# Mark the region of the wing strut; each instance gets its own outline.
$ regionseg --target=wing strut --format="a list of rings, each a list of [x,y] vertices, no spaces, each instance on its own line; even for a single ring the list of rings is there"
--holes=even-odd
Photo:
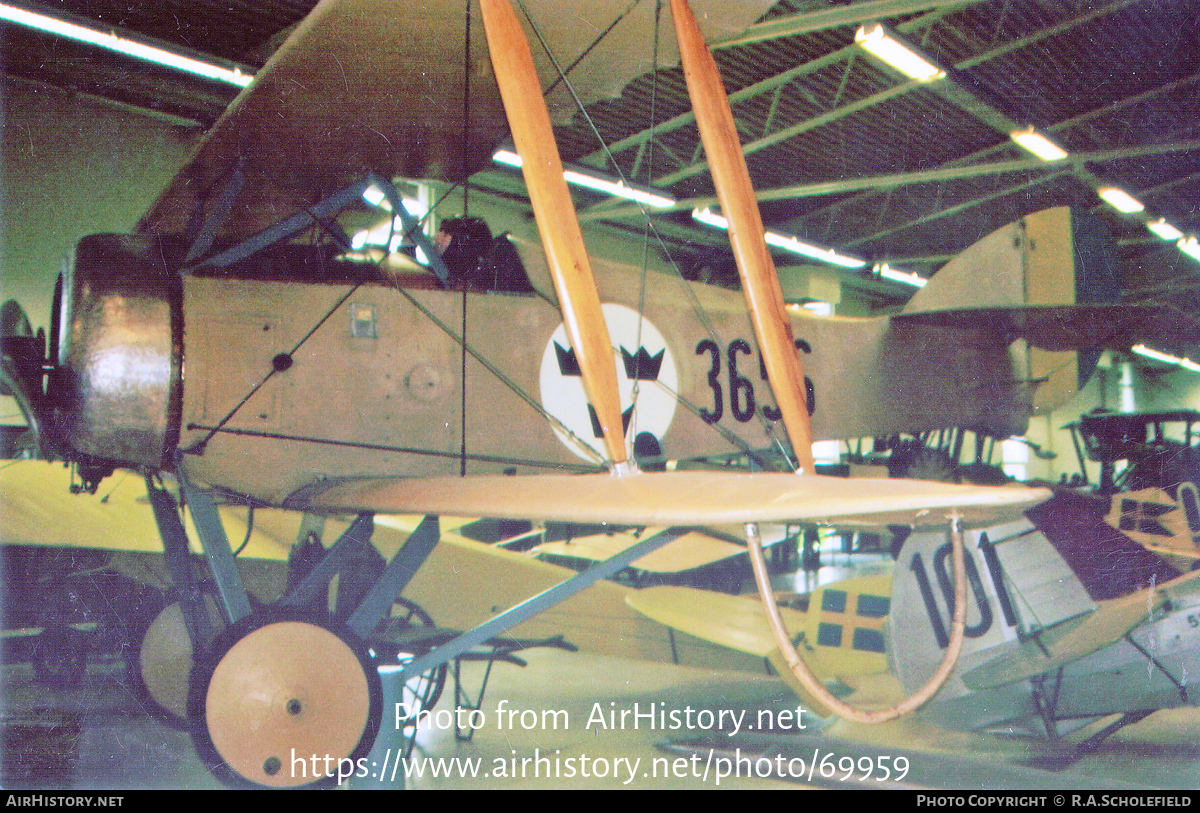
[[[574,207],[563,174],[563,170],[529,45],[509,0],[481,0],[484,24],[495,73],[516,148],[523,161],[522,169],[559,302],[566,331],[578,360],[587,396],[594,407],[615,475],[632,470],[626,451],[617,379],[615,358]]]
[[[728,233],[764,364],[801,472],[813,471],[812,436],[804,385],[804,369],[796,348],[778,277],[765,242],[763,224],[725,91],[715,64],[686,0],[672,0],[672,11],[684,72],[702,141],[723,213],[728,220]]]
[[[781,288],[764,238],[763,225],[727,97],[716,66],[686,0],[671,0],[672,12],[686,81],[722,212],[728,218],[730,240],[762,357],[801,472],[812,472],[814,463],[811,451],[812,437],[804,386],[804,372],[786,314]],[[864,711],[845,704],[829,692],[798,655],[784,627],[766,570],[756,523],[745,524],[749,552],[764,609],[781,654],[795,677],[817,700],[845,719],[866,723],[883,723],[911,713],[939,690],[955,666],[964,636],[966,616],[965,562],[960,521],[956,516],[950,527],[955,569],[955,600],[951,640],[939,669],[926,685],[900,703],[879,711]]]

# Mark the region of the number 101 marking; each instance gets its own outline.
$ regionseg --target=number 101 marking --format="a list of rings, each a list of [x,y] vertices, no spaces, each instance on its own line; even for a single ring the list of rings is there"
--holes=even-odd
[[[978,622],[965,628],[966,637],[977,638],[987,633],[994,622],[994,614],[973,557],[964,550],[966,576],[970,593],[974,598],[980,617]],[[949,644],[949,635],[936,601],[925,563],[919,552],[912,556],[910,567],[914,574],[939,647],[945,649]],[[989,576],[996,593],[1005,624],[1010,627],[1016,627],[1016,615],[1003,576],[1003,570],[992,544],[986,534],[981,534],[979,546]],[[932,565],[951,620],[955,611],[953,576],[946,561],[951,558],[951,545],[948,541],[934,551]]]

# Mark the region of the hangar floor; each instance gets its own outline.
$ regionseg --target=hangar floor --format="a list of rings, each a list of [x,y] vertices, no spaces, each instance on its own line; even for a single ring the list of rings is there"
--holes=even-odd
[[[881,768],[885,756],[898,772],[901,757],[908,759],[907,776],[884,787],[945,786],[963,789],[1133,786],[1193,788],[1200,773],[1200,708],[1161,712],[1122,731],[1062,772],[1047,772],[1030,766],[1048,750],[1026,741],[946,734],[912,719],[873,730],[837,722],[821,735],[817,721],[805,719],[803,732],[785,715],[778,719],[789,732],[732,737],[725,731],[705,731],[711,721],[699,712],[745,712],[743,732],[763,709],[777,713],[796,708],[796,699],[776,680],[762,676],[631,662],[581,653],[531,651],[529,667],[495,666],[482,709],[482,721],[471,742],[456,741],[452,730],[434,727],[420,733],[411,766],[420,765],[427,775],[407,781],[412,788],[697,788],[718,786],[717,769],[734,767],[713,758],[743,756],[739,777],[721,776],[718,787],[757,788],[855,786],[855,775],[844,780],[837,764]],[[113,668],[93,667],[74,692],[46,691],[25,663],[2,667],[3,768],[0,785],[8,789],[220,788],[195,755],[188,735],[153,719],[117,681]],[[678,710],[675,730],[650,729],[645,711]],[[397,744],[394,727],[386,726],[371,760],[393,759],[384,752]],[[796,772],[798,758],[801,773],[815,765],[814,775],[785,782],[766,768],[787,765]],[[350,787],[404,787],[400,771],[393,780],[390,768],[384,781],[352,779]],[[450,776],[431,777],[438,758],[460,758]],[[659,747],[667,740],[706,740],[695,749]],[[477,685],[482,665],[464,664],[467,686]],[[450,710],[451,684],[437,709]],[[635,729],[634,710],[644,713]],[[880,786],[872,778],[858,786]],[[622,728],[620,711],[629,711]]]

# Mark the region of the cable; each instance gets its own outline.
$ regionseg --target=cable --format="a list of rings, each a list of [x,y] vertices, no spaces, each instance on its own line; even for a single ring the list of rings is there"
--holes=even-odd
[[[907,716],[933,697],[944,684],[954,669],[964,641],[967,611],[966,602],[966,571],[960,516],[950,517],[950,533],[952,541],[955,581],[952,635],[940,665],[930,680],[913,694],[886,709],[865,711],[852,706],[835,697],[813,673],[799,656],[786,630],[770,583],[757,524],[748,522],[745,527],[749,554],[762,605],[780,652],[794,676],[812,696],[838,716],[849,721],[868,724],[881,724]]]

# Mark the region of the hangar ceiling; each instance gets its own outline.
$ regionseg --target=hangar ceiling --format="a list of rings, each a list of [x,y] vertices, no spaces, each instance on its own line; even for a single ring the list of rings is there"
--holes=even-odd
[[[768,228],[875,263],[881,262],[926,276],[976,239],[1021,215],[1051,206],[1070,205],[1095,212],[1116,237],[1124,269],[1127,300],[1170,303],[1200,314],[1200,263],[1145,229],[1146,220],[1164,218],[1186,234],[1200,234],[1200,16],[1194,0],[860,0],[782,0],[744,38],[715,47]],[[628,178],[667,190],[681,203],[657,217],[661,231],[693,261],[721,262],[725,236],[692,220],[691,208],[710,204],[713,191],[678,68],[635,80],[618,99],[591,107],[590,118]],[[312,0],[58,0],[21,6],[75,18],[256,70],[315,4]],[[133,62],[128,58],[5,24],[0,29],[4,74],[95,95],[205,126],[215,120],[238,89]],[[878,20],[935,59],[948,76],[928,83],[911,81],[854,46],[857,27]],[[604,169],[607,159],[590,124],[581,118],[557,132],[564,161]],[[597,197],[582,201],[582,218],[642,234],[638,210]],[[1032,125],[1071,153],[1067,160],[1045,163],[1011,142],[1009,132]],[[498,166],[472,178],[477,186],[520,199],[523,193],[518,175]],[[903,301],[913,289],[843,271],[848,280],[870,291],[881,306]],[[1145,204],[1145,213],[1123,216],[1099,199],[1096,188],[1117,185]]]

